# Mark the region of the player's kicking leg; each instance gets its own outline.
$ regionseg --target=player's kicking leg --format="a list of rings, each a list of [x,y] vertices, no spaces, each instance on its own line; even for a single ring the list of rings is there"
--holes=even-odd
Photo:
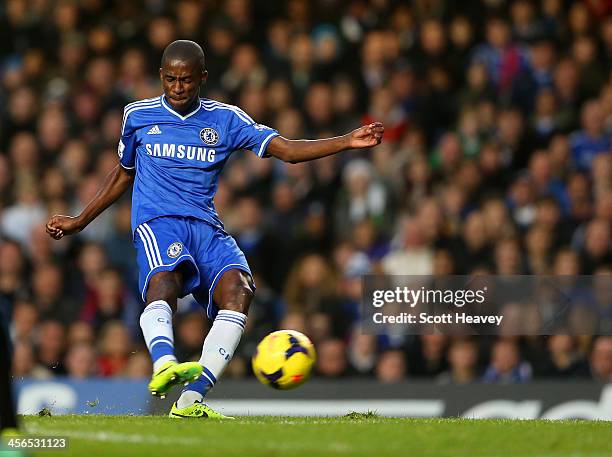
[[[232,269],[224,272],[214,290],[213,298],[219,309],[212,326],[204,342],[200,363],[203,367],[203,372],[197,381],[190,384],[182,393],[178,401],[174,404],[170,413],[170,417],[179,418],[227,418],[203,403],[204,396],[214,385],[221,375],[232,358],[244,330],[249,306],[254,295],[254,285],[250,275],[240,270]]]
[[[180,270],[158,272],[151,279],[148,285],[146,297],[147,304],[140,318],[140,323],[144,338],[151,355],[153,363],[153,375],[148,387],[151,394],[163,398],[174,385],[187,384],[198,379],[202,371],[202,365],[197,362],[178,363],[174,355],[173,338],[172,315],[176,310],[177,299],[182,287],[182,274]]]

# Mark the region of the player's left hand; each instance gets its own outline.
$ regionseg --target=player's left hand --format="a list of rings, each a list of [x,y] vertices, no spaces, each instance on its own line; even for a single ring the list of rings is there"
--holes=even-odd
[[[350,148],[354,149],[372,147],[378,145],[382,140],[384,133],[384,127],[381,122],[375,122],[361,127],[353,131],[349,135],[349,140]]]

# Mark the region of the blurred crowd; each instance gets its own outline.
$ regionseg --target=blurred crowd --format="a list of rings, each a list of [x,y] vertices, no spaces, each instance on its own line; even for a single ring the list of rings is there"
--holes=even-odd
[[[258,287],[245,336],[226,376],[249,377],[249,359],[259,338],[276,328],[292,328],[310,335],[318,349],[317,376],[324,377],[366,376],[386,382],[423,377],[442,382],[521,382],[540,377],[612,380],[612,337],[450,338],[439,334],[415,337],[363,335],[356,329],[363,273],[412,274],[608,274],[612,273],[612,7],[602,0],[467,0],[459,2],[440,0],[223,0],[138,1],[68,0],[5,0],[0,6],[0,310],[4,323],[12,311],[11,335],[14,347],[14,376],[44,378],[60,375],[147,377],[152,369],[137,323],[142,306],[136,286],[137,272],[130,228],[129,194],[78,235],[53,242],[43,227],[50,214],[77,214],[98,190],[103,179],[117,163],[116,147],[125,103],[161,94],[157,70],[164,46],[178,38],[195,40],[205,48],[209,77],[203,96],[239,105],[257,121],[272,126],[287,138],[318,138],[340,134],[375,119],[386,124],[385,141],[373,151],[346,153],[309,163],[291,165],[237,151],[223,172],[215,204],[226,227],[247,255]],[[180,302],[175,334],[177,354],[183,360],[198,358],[208,326],[202,310],[188,296]]]

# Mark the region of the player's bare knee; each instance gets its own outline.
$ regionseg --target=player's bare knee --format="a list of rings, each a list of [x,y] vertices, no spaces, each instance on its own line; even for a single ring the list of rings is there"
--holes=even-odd
[[[254,297],[254,289],[247,282],[246,284],[238,283],[233,286],[222,303],[219,304],[219,308],[222,309],[248,314],[249,307]]]
[[[255,287],[252,279],[249,274],[240,270],[228,270],[222,276],[215,290],[213,298],[220,309],[233,311],[248,314],[249,306],[254,296]]]
[[[182,280],[180,273],[175,271],[163,271],[155,274],[151,279],[148,285],[146,297],[146,301],[147,305],[158,300],[163,300],[167,302],[171,308],[173,313],[176,312],[178,296],[181,290]]]

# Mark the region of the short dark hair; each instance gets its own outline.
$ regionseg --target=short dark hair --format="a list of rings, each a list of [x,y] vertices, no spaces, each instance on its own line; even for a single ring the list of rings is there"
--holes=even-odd
[[[205,70],[205,56],[202,47],[194,41],[186,40],[177,40],[170,43],[165,49],[161,61],[161,66],[163,67],[165,63],[171,60],[190,61],[195,61],[199,63],[202,72]]]

